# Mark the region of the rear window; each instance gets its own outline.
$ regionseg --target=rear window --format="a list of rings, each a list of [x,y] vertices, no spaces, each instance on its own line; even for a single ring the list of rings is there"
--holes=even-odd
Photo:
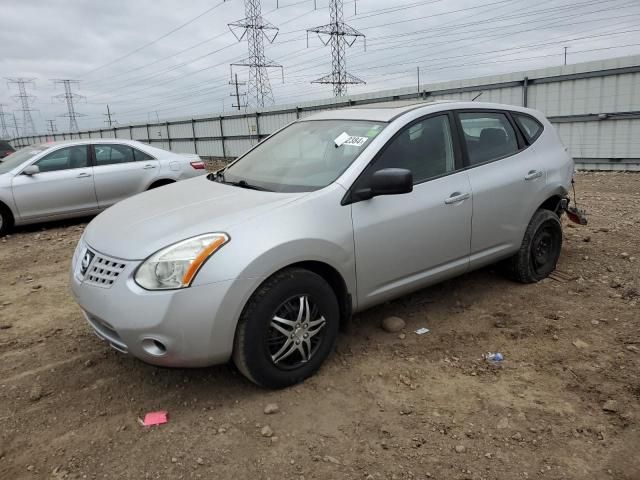
[[[522,131],[530,144],[537,139],[542,132],[543,128],[542,124],[532,117],[525,115],[514,113],[513,115],[518,125]]]

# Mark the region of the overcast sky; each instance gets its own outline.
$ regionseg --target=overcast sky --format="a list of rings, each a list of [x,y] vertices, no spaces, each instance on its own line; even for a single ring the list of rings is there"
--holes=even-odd
[[[86,116],[77,118],[80,129],[104,127],[107,103],[119,125],[228,111],[232,108],[229,64],[247,57],[247,43],[237,41],[226,24],[244,18],[244,4],[239,0],[173,0],[112,0],[105,2],[82,0],[0,0],[0,77],[34,77],[32,115],[38,132],[46,132],[46,120],[55,118],[58,131],[69,131],[65,104],[51,97],[62,92],[50,79],[79,79],[74,91],[87,97],[75,109]],[[347,70],[367,83],[349,87],[349,94],[416,85],[416,67],[420,67],[422,83],[495,74],[563,64],[564,46],[568,46],[568,63],[573,63],[640,53],[640,0],[360,0],[344,2],[344,18],[349,24],[366,35],[366,52],[361,38],[347,52]],[[279,70],[269,71],[276,105],[332,97],[332,86],[309,83],[331,71],[331,51],[316,36],[310,35],[307,49],[305,29],[329,23],[328,0],[317,0],[317,11],[312,0],[278,0],[262,0],[263,17],[281,29],[274,43],[266,45],[266,56],[284,67],[284,84]],[[16,85],[0,85],[0,100],[9,114],[21,108],[12,97],[17,93]],[[246,80],[246,70],[238,69],[239,81]],[[21,128],[22,113],[15,112]]]

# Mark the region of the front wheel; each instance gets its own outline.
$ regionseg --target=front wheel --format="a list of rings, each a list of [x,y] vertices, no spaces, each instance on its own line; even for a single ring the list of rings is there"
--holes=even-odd
[[[299,268],[290,268],[277,273],[262,284],[249,300],[241,316],[236,333],[233,356],[234,362],[240,371],[249,379],[259,385],[270,388],[282,388],[298,383],[316,372],[331,352],[339,330],[339,306],[333,289],[322,277],[310,271]]]
[[[13,219],[9,210],[0,203],[0,237],[1,237],[9,233],[13,223]]]
[[[555,268],[560,255],[562,244],[562,230],[560,220],[556,214],[547,210],[537,210],[528,225],[519,251],[512,257],[505,261],[505,267],[508,275],[513,279],[522,283],[534,283],[546,278]]]

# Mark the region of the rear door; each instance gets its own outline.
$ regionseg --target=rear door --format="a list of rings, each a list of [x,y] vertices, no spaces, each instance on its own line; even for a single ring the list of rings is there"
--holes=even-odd
[[[353,187],[357,189],[365,187],[367,180],[373,172],[386,168],[402,168],[412,170],[415,186],[410,194],[380,196],[354,203],[352,207],[357,278],[358,303],[361,308],[389,299],[443,279],[467,271],[471,230],[472,200],[468,172],[461,170],[462,165],[456,141],[452,115],[442,113],[420,119],[403,128],[381,151]]]
[[[89,150],[88,145],[77,145],[58,149],[46,155],[34,163],[41,171],[34,175],[20,174],[14,177],[12,184],[13,194],[20,216],[24,219],[44,218],[77,214],[88,213],[97,209],[97,202],[93,180],[93,170],[89,161]]]
[[[116,144],[99,143],[93,145],[95,185],[99,208],[106,208],[130,196],[146,190],[158,175],[159,163],[157,159],[126,144]]]
[[[473,193],[473,214],[471,244],[471,266],[476,267],[509,255],[518,249],[532,209],[532,203],[537,202],[546,185],[546,173],[543,165],[538,161],[532,149],[528,148],[526,143],[509,112],[497,110],[465,110],[456,112],[465,155],[465,166],[467,167]]]

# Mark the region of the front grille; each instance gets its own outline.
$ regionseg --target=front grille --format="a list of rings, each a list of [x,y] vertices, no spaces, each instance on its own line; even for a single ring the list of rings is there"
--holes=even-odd
[[[126,264],[119,260],[110,259],[101,255],[96,252],[85,274],[85,283],[101,287],[107,288],[111,287],[120,274],[125,269]]]

